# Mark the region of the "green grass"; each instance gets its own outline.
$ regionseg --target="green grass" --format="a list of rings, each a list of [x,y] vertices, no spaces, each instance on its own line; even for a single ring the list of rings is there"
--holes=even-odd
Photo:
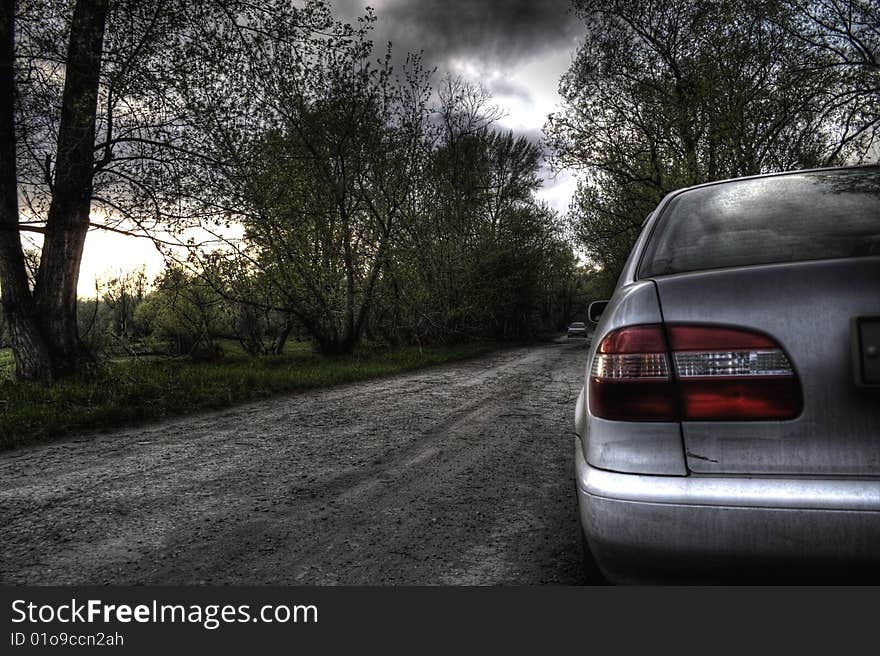
[[[196,363],[182,359],[131,358],[112,361],[95,377],[64,380],[50,387],[12,381],[12,354],[0,349],[0,450],[13,448],[93,430],[104,430],[206,410],[220,409],[239,403],[271,396],[384,376],[481,355],[495,349],[497,345],[486,343],[386,350],[364,348],[351,356],[323,357],[313,352],[307,344],[293,343],[283,356],[251,358],[234,349],[232,343],[223,345],[226,356],[214,362]]]
[[[8,375],[10,375],[14,366],[13,355],[11,349],[0,349],[0,377],[4,378]]]

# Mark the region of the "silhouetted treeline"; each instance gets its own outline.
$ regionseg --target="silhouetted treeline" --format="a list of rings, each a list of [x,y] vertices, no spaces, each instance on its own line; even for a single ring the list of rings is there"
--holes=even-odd
[[[38,0],[5,3],[0,14],[0,196],[0,270],[6,342],[12,345],[18,378],[46,382],[88,368],[100,351],[126,349],[126,342],[159,338],[172,351],[210,354],[217,335],[236,335],[249,353],[277,353],[292,333],[308,337],[325,353],[349,352],[365,335],[379,341],[413,343],[492,337],[521,339],[562,324],[570,312],[575,262],[555,215],[535,200],[541,156],[537,146],[495,129],[496,114],[481,91],[450,79],[437,88],[417,56],[404,57],[395,69],[390,48],[383,54],[368,40],[376,16],[370,8],[352,25],[338,20],[328,2],[208,0],[195,3],[179,0]],[[84,242],[92,229],[152,238],[172,263],[149,292],[144,284],[133,294],[105,291],[92,300],[76,299]],[[26,248],[20,236],[40,235]]]
[[[682,187],[720,179],[792,169],[877,161],[880,151],[880,2],[867,0],[572,0],[574,12],[583,21],[586,37],[559,85],[564,109],[551,116],[545,129],[560,167],[581,172],[580,183],[569,220],[577,242],[604,279],[604,289],[612,288],[644,220],[666,193]]]

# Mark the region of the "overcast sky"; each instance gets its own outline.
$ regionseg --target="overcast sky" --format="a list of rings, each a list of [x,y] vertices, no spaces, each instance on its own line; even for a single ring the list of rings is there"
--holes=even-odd
[[[422,52],[426,68],[437,67],[436,82],[448,72],[481,84],[492,93],[493,101],[506,115],[500,125],[538,142],[548,114],[556,109],[559,99],[557,88],[560,77],[568,68],[583,32],[582,23],[570,12],[570,0],[374,0],[331,0],[341,19],[354,20],[368,5],[373,7],[378,18],[373,35],[373,41],[378,51],[382,51],[386,42],[391,42],[396,60],[402,60],[407,52]],[[575,182],[569,175],[553,176],[546,170],[544,188],[540,196],[561,213],[567,210]]]
[[[567,70],[583,32],[580,23],[569,11],[569,0],[330,0],[341,20],[354,21],[369,5],[375,9],[377,20],[372,38],[378,53],[384,52],[384,45],[391,41],[396,60],[402,60],[407,52],[422,52],[424,66],[437,69],[435,84],[448,72],[485,86],[493,95],[492,102],[506,114],[499,124],[537,142],[548,114],[556,109],[559,99],[557,92],[559,77]],[[94,231],[87,238],[80,278],[79,294],[93,297],[95,277],[106,279],[120,272],[133,269],[144,263],[150,280],[162,269],[162,260],[150,242]],[[564,174],[555,177],[545,168],[545,184],[539,195],[560,213],[566,212],[574,187],[574,178]]]

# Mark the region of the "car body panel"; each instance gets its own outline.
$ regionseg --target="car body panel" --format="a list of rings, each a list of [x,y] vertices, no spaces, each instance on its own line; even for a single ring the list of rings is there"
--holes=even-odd
[[[638,423],[607,421],[593,416],[588,412],[589,392],[585,391],[581,436],[583,440],[585,457],[595,467],[618,471],[651,474],[685,475],[687,472],[679,424],[674,422],[642,422]],[[621,286],[611,299],[596,328],[593,341],[589,348],[588,362],[591,361],[600,341],[596,336],[603,335],[623,325],[658,323],[662,320],[654,284],[650,281],[641,281]],[[585,377],[585,390],[590,388]]]
[[[775,339],[785,351],[799,379],[803,395],[802,415],[788,421],[732,421],[682,422],[682,430],[689,469],[694,472],[811,475],[880,475],[880,389],[859,389],[854,382],[850,318],[880,313],[880,257],[803,262],[706,271],[655,278],[665,323],[703,323],[736,326],[763,333]]]
[[[602,471],[587,465],[578,442],[575,451],[578,504],[582,526],[592,555],[604,576],[614,583],[635,583],[717,579],[760,573],[762,581],[785,572],[839,580],[855,571],[862,580],[878,570],[876,545],[880,542],[880,485],[876,480],[710,477],[645,476]]]

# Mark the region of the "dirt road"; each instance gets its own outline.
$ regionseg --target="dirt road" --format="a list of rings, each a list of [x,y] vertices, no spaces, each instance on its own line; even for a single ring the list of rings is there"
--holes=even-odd
[[[499,352],[483,358],[390,378],[290,396],[134,429],[0,454],[0,582],[40,584],[494,584],[579,583],[583,579],[572,475],[572,415],[585,357],[585,343],[573,342]]]

